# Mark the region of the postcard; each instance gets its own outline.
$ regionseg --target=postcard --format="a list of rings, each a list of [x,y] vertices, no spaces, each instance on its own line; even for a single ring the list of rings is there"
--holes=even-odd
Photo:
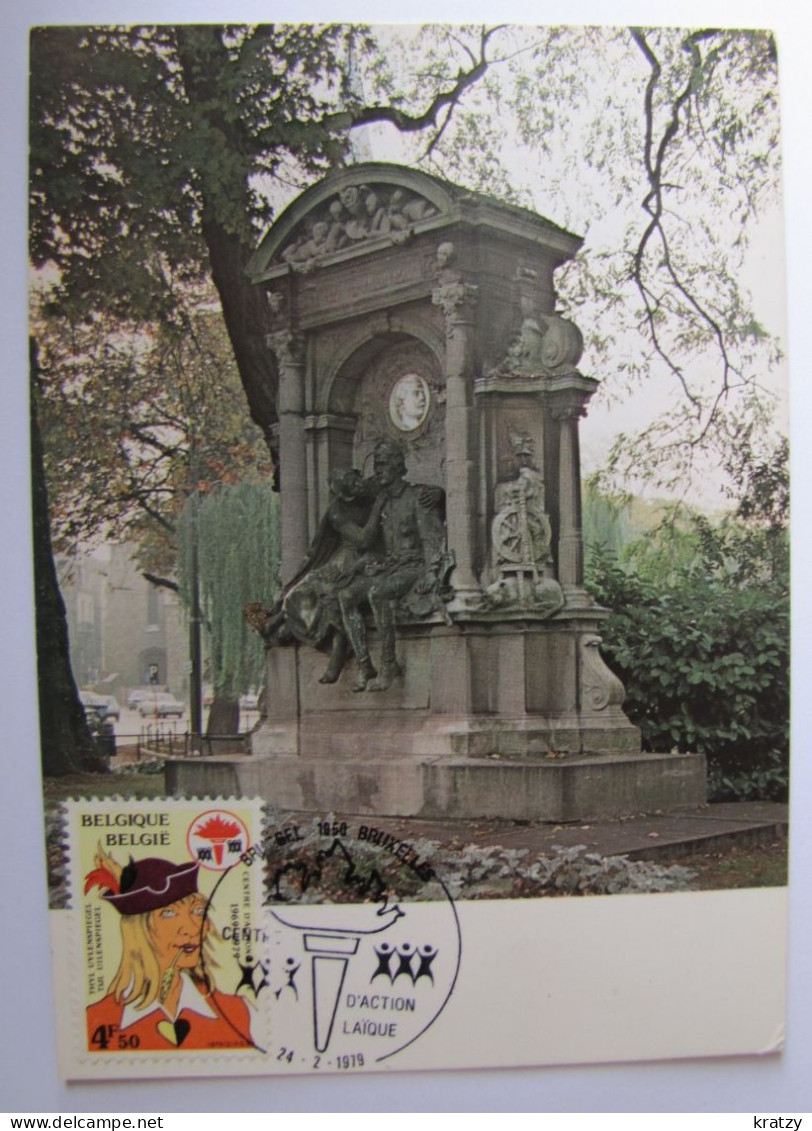
[[[187,25],[34,27],[31,31],[30,178],[32,484],[44,807],[59,1065],[65,1080],[329,1074],[622,1062],[779,1053],[784,1044],[789,655],[787,396],[777,50],[769,30],[503,26]]]

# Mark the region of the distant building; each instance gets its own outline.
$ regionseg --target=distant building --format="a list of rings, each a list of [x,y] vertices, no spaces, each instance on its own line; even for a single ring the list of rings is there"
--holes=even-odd
[[[78,684],[82,687],[92,686],[122,697],[132,688],[150,684],[168,690],[183,700],[188,700],[189,689],[188,660],[188,637],[185,612],[175,592],[149,583],[137,567],[133,545],[115,545],[59,562],[60,584],[67,612],[72,667]]]

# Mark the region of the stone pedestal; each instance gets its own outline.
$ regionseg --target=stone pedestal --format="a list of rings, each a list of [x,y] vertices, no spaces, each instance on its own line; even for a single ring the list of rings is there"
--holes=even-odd
[[[597,648],[597,616],[589,618],[528,622],[403,626],[397,648],[404,676],[385,692],[353,694],[348,670],[334,686],[318,684],[325,658],[309,647],[272,648],[268,662],[269,713],[252,734],[252,756],[178,761],[170,767],[170,785],[183,792],[257,792],[282,808],[320,813],[347,812],[365,815],[565,821],[695,806],[705,802],[705,762],[697,756],[641,754],[639,731],[628,722],[620,707],[622,686],[600,660]]]
[[[277,362],[283,533],[282,580],[308,597],[309,628],[284,602],[275,619],[288,624],[268,653],[266,716],[252,736],[252,757],[173,763],[169,783],[197,793],[257,792],[284,808],[374,815],[569,820],[699,805],[705,801],[705,770],[700,757],[641,754],[639,733],[622,711],[623,687],[600,658],[600,625],[605,616],[584,588],[579,423],[599,382],[579,371],[582,332],[556,308],[554,271],[577,253],[582,240],[543,218],[400,166],[355,165],[309,188],[283,213],[255,252],[247,273],[267,293],[273,328],[268,340]],[[337,683],[321,684],[326,657],[300,640],[354,642],[363,683],[368,677],[363,628],[371,591],[347,597],[359,546],[339,505],[344,470],[353,466],[369,505],[352,530],[361,532],[378,503],[378,546],[363,541],[380,568],[397,571],[404,545],[423,572],[410,596],[398,590],[398,605],[375,606],[382,630],[397,616],[396,651],[402,674],[384,691],[351,691],[357,668],[351,659]],[[399,487],[370,472],[370,456],[387,444],[400,452]],[[405,490],[411,499],[431,497],[432,520],[393,501]],[[380,668],[382,648],[371,631],[372,656]],[[318,582],[308,596],[308,570]],[[396,670],[386,662],[383,683]]]

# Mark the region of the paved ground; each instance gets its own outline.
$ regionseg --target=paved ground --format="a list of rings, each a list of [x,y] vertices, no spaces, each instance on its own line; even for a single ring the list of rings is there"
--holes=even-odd
[[[771,844],[786,838],[788,822],[788,805],[763,802],[739,802],[708,805],[699,810],[616,819],[575,822],[559,825],[521,823],[491,820],[469,821],[430,821],[411,818],[372,817],[342,814],[340,819],[382,827],[405,839],[422,837],[446,845],[478,844],[530,849],[539,853],[554,845],[567,846],[581,844],[602,855],[627,855],[634,859],[678,858],[734,846],[741,848],[753,844]],[[119,749],[118,766],[135,759],[135,749]],[[298,814],[302,822],[312,820],[312,814]]]
[[[728,846],[776,842],[786,836],[788,818],[786,805],[762,802],[714,804],[687,812],[555,825],[492,821],[429,821],[410,818],[378,818],[337,815],[338,819],[380,827],[404,839],[425,838],[448,846],[472,844],[530,849],[539,853],[555,845],[567,846],[581,844],[602,855],[627,855],[634,859],[677,858]],[[312,815],[300,814],[302,821],[312,819]]]

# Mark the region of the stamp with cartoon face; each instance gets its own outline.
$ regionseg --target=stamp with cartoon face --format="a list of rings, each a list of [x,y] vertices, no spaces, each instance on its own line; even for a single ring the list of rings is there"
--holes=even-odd
[[[239,862],[259,834],[259,804],[232,800],[221,805],[191,801],[95,801],[69,802],[68,815],[74,910],[78,912],[81,954],[79,965],[88,1057],[116,1057],[120,1055],[218,1053],[258,1056],[266,1039],[267,1017],[262,992],[267,971],[267,935],[261,923],[261,885]]]
[[[206,1073],[214,1068],[262,1075],[392,1068],[393,1058],[415,1044],[438,1020],[452,997],[460,969],[461,937],[456,907],[431,861],[395,833],[359,821],[264,819],[261,800],[82,800],[65,804],[71,883],[71,911],[59,913],[58,949],[67,937],[73,985],[63,1029],[63,1059],[72,1078]]]

